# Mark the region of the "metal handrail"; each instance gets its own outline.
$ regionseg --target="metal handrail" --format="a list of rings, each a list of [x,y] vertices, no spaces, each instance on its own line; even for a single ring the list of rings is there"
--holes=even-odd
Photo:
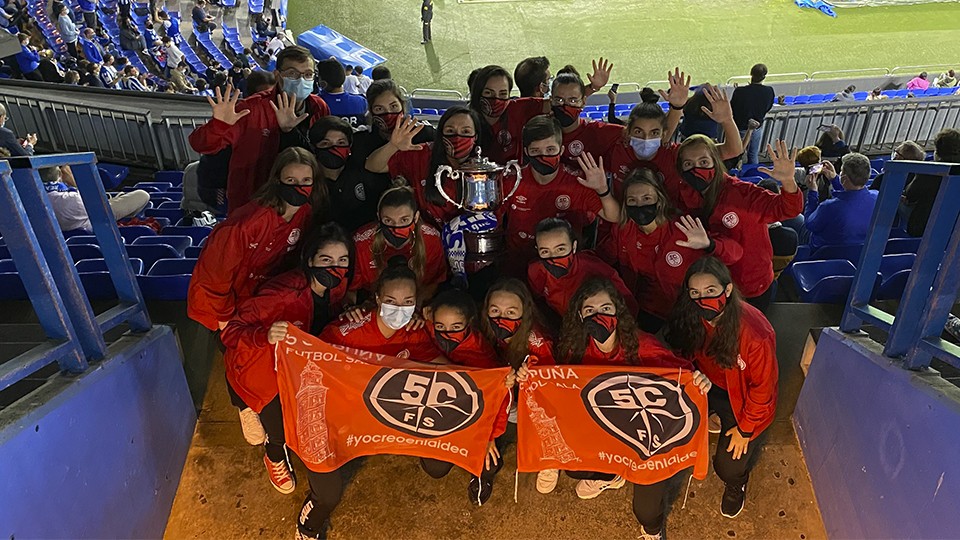
[[[953,64],[932,64],[928,65],[904,66],[898,66],[891,69],[891,74],[897,74],[898,71],[903,70],[912,70],[915,74],[917,69],[923,71],[929,68],[934,68],[939,69],[944,68],[949,69],[957,67]]]
[[[416,88],[409,94],[411,98],[416,96],[419,93],[423,94],[428,93],[441,95],[456,96],[457,99],[463,100],[465,98],[461,92],[454,90],[431,89],[423,88]]]
[[[890,75],[890,69],[886,68],[864,68],[860,69],[833,70],[817,71],[812,72],[807,80],[813,80],[819,75],[836,75],[848,73],[882,72],[881,75]]]
[[[774,78],[787,77],[802,76],[802,81],[808,80],[811,78],[810,74],[803,72],[793,72],[789,73],[782,73],[768,74],[765,78],[766,81]],[[728,85],[735,81],[742,80],[752,80],[751,75],[740,75],[728,78],[725,84]]]

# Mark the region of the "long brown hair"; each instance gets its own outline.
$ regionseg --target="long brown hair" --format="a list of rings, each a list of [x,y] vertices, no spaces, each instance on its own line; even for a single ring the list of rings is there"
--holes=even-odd
[[[560,340],[557,346],[557,360],[562,363],[573,364],[581,363],[589,339],[593,339],[586,332],[580,312],[586,299],[605,291],[610,297],[616,309],[617,323],[616,334],[617,340],[623,349],[627,365],[638,365],[638,329],[637,324],[621,294],[608,278],[588,278],[577,290],[570,301],[563,318],[560,335]]]
[[[701,134],[696,134],[685,139],[680,145],[678,149],[676,166],[678,171],[682,173],[682,164],[684,151],[689,148],[697,146],[704,146],[708,151],[714,163],[715,169],[714,177],[703,194],[704,203],[699,216],[704,220],[708,219],[712,214],[720,195],[726,184],[725,176],[727,171],[717,146],[713,140]]]
[[[682,290],[667,321],[664,337],[667,343],[676,351],[690,360],[695,353],[703,348],[706,337],[706,331],[701,316],[700,308],[687,293],[691,277],[698,274],[708,274],[714,276],[725,289],[732,281],[730,272],[720,260],[714,257],[704,257],[694,262],[687,270],[684,281],[685,286]],[[706,347],[705,354],[713,358],[720,367],[729,368],[735,365],[739,352],[740,323],[742,312],[742,299],[735,284],[733,290],[720,317],[716,321],[714,337]]]
[[[378,203],[378,220],[384,208],[406,207],[412,209],[415,215],[419,209],[412,189],[405,186],[388,189],[382,194]],[[424,242],[421,237],[422,220],[417,220],[412,237],[410,265],[418,280],[422,280],[425,272],[426,259]],[[386,268],[385,252],[387,243],[382,232],[379,228],[374,236],[371,247],[374,261],[378,272]]]
[[[620,224],[623,225],[630,221],[626,211],[627,206],[626,203],[628,189],[635,185],[647,185],[653,188],[658,198],[657,205],[657,213],[656,222],[658,226],[662,224],[676,215],[676,210],[672,204],[666,191],[661,181],[651,169],[642,167],[630,172],[623,182],[622,189],[621,215]]]
[[[520,299],[523,312],[520,326],[507,346],[503,358],[511,367],[518,368],[529,352],[529,336],[540,319],[536,304],[528,287],[523,281],[515,278],[501,278],[488,289],[483,305],[483,311],[480,317],[480,327],[483,333],[491,343],[497,343],[498,341],[487,313],[492,295],[497,292],[505,292],[515,295]]]
[[[322,180],[320,168],[313,154],[309,151],[300,147],[290,147],[279,153],[272,167],[267,181],[255,193],[251,199],[264,206],[271,208],[281,215],[285,212],[287,205],[280,196],[281,176],[283,169],[289,165],[300,164],[309,166],[312,171],[313,181],[310,202],[315,217],[326,215],[329,202],[329,196],[326,184]]]

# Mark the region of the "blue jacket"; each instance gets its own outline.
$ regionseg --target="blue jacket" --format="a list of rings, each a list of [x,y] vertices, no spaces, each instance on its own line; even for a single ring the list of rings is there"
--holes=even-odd
[[[869,228],[877,198],[877,192],[866,189],[851,191],[839,191],[833,193],[833,198],[821,203],[816,191],[808,191],[806,206],[804,213],[806,219],[805,226],[811,234],[809,243],[812,249],[827,245],[860,244],[865,241]]]
[[[355,129],[365,124],[368,107],[366,98],[357,94],[350,94],[343,92],[334,94],[324,91],[320,91],[319,95],[326,102],[330,109],[330,115],[342,118]]]
[[[93,40],[88,40],[85,38],[80,38],[79,42],[80,42],[85,59],[91,62],[99,63],[103,63],[103,57],[100,45]]]
[[[92,0],[79,0],[78,3],[80,8],[82,12],[94,12],[96,9],[96,3]]]
[[[35,71],[39,66],[39,57],[38,53],[25,46],[21,46],[21,52],[16,54],[16,60],[22,73],[27,73]]]

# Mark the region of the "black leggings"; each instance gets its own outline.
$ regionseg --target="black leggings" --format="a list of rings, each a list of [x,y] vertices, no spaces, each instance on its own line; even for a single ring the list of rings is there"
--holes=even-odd
[[[304,502],[298,517],[298,527],[301,533],[311,537],[320,536],[323,532],[330,515],[341,501],[343,492],[343,481],[339,469],[326,473],[320,473],[308,471],[307,475],[310,490]]]
[[[427,474],[433,478],[438,479],[445,477],[453,468],[453,464],[448,462],[429,458],[420,458],[421,467]],[[495,465],[490,469],[483,469],[481,476],[482,480],[492,483],[495,477],[502,467],[504,459],[503,457],[506,444],[505,437],[501,436],[495,439],[495,444],[497,449],[501,456]]]
[[[266,454],[271,461],[276,462],[285,461],[286,453],[284,448],[285,442],[282,411],[279,394],[260,411],[259,417],[267,437],[265,448]],[[235,391],[228,381],[227,388],[232,404],[242,410],[249,407]]]
[[[772,283],[764,292],[757,296],[749,298],[745,298],[745,301],[762,312],[766,311],[773,299],[772,298],[773,287]]]
[[[714,469],[720,479],[729,485],[737,487],[743,485],[747,482],[751,470],[755,463],[755,456],[764,438],[762,434],[757,438],[750,441],[746,453],[737,460],[733,460],[732,453],[726,451],[731,438],[726,432],[730,429],[737,426],[736,420],[730,402],[728,393],[717,385],[713,385],[708,395],[709,411],[718,414],[721,424],[721,431],[713,461]]]
[[[634,484],[633,503],[633,511],[636,518],[646,531],[654,534],[660,531],[664,518],[664,501],[668,490],[670,478],[650,485]],[[609,481],[617,476],[614,474],[582,471],[565,471],[569,477],[580,480],[598,480]]]

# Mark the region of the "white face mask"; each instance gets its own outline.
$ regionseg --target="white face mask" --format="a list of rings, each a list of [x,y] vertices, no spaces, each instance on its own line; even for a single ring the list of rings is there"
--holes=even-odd
[[[382,321],[390,328],[394,330],[398,330],[406,326],[412,319],[415,310],[415,306],[398,306],[390,304],[381,303],[379,314]]]

